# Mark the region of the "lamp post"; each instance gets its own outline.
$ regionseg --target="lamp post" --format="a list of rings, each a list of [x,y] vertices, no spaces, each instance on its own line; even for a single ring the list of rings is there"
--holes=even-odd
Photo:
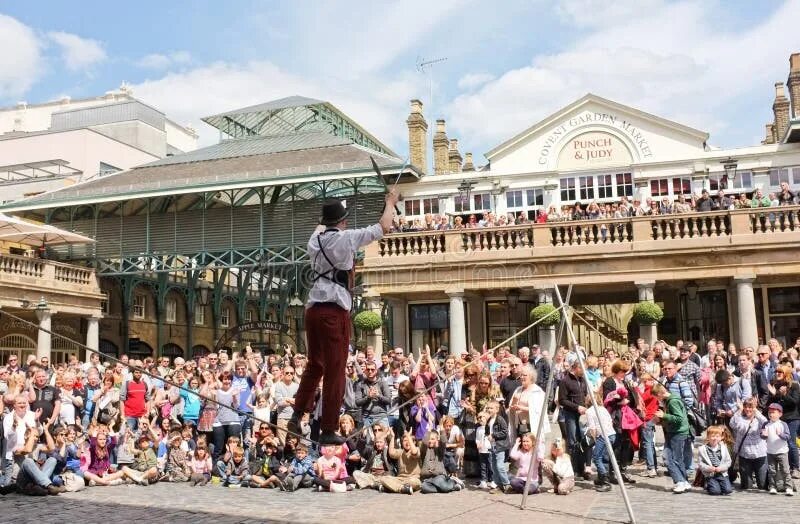
[[[298,294],[295,294],[289,302],[288,306],[294,322],[296,343],[298,347],[296,348],[298,351],[302,341],[300,336],[301,324],[305,309],[305,304],[300,298]]]
[[[197,304],[203,307],[209,305],[211,284],[206,280],[204,275],[202,277],[198,279],[195,290],[196,292],[196,296]]]
[[[723,166],[723,167],[727,180],[734,181],[736,176],[738,164],[737,160],[730,157],[720,162]]]
[[[35,312],[36,316],[39,321],[39,327],[37,341],[37,360],[41,361],[42,357],[47,357],[50,361],[51,345],[52,340],[50,332],[51,328],[51,311],[48,306],[47,302],[42,295],[35,307]]]
[[[693,302],[697,297],[699,286],[695,280],[691,280],[686,283],[685,289],[687,294],[687,298]]]
[[[509,324],[511,323],[512,316],[512,312],[515,313],[518,306],[521,293],[518,288],[512,288],[507,291],[506,299],[508,308]],[[516,334],[513,339],[513,350],[517,350],[517,339]],[[510,328],[516,331],[516,326]]]
[[[461,198],[462,203],[461,210],[463,213],[465,202],[468,207],[471,207],[469,201],[472,189],[475,185],[475,181],[463,179],[458,187],[459,194]]]

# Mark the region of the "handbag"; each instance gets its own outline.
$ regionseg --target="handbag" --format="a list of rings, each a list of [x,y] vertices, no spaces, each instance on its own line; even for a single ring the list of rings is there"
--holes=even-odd
[[[735,481],[738,476],[738,461],[741,450],[743,446],[748,433],[749,433],[755,420],[755,416],[750,422],[746,431],[732,459],[732,464],[729,470],[729,477],[731,484]]]
[[[708,421],[705,415],[701,410],[699,401],[697,396],[691,388],[690,389],[694,398],[694,402],[691,408],[687,408],[687,417],[692,433],[692,435],[696,437],[701,435],[708,428]]]

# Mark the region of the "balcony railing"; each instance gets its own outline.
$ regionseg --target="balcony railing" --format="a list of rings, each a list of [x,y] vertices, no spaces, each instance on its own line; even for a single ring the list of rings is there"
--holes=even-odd
[[[497,258],[494,254],[512,258],[616,252],[638,252],[707,247],[743,246],[775,242],[800,241],[800,206],[746,209],[712,212],[663,215],[610,219],[566,221],[486,228],[412,232],[390,234],[366,249],[365,266],[378,266],[390,259],[411,263],[434,254],[436,260],[462,259],[464,254],[486,254],[487,258]]]
[[[47,260],[7,254],[0,254],[0,283],[7,285],[19,287],[20,289],[36,287],[56,291],[69,289],[75,291],[99,292],[94,270],[77,266]]]

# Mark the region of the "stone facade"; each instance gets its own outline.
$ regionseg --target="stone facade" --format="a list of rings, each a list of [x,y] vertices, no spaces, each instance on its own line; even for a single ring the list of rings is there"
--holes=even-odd
[[[789,125],[790,105],[789,100],[785,95],[785,88],[783,82],[777,82],[775,85],[775,99],[772,106],[774,117],[774,122],[775,126],[774,130],[776,142],[781,142],[787,130]]]
[[[441,119],[436,121],[436,131],[433,137],[434,169],[434,174],[439,175],[446,174],[449,170],[449,141],[446,134],[445,127],[445,120]]]
[[[424,171],[427,171],[427,135],[428,125],[423,115],[423,105],[421,101],[415,99],[411,101],[411,111],[406,121],[408,129],[409,143],[409,159],[411,164]]]

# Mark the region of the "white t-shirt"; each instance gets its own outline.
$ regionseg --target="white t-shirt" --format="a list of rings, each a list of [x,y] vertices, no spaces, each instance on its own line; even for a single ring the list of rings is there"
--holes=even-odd
[[[453,425],[450,432],[448,436],[447,443],[450,444],[454,444],[460,441],[463,437],[463,433],[457,425]]]
[[[600,429],[607,436],[615,435],[612,418],[606,408],[601,405],[597,405],[597,414],[594,407],[589,407],[586,412],[587,424],[587,429],[593,429],[598,431],[598,437],[601,437]]]
[[[6,451],[5,458],[9,460],[13,460],[13,450],[25,444],[25,435],[27,428],[32,428],[36,426],[35,416],[33,412],[28,410],[22,418],[22,423],[18,424],[16,428],[12,427],[16,416],[13,411],[5,416],[3,420],[3,432],[6,440],[5,447]]]
[[[780,420],[776,422],[768,422],[765,427],[767,431],[766,444],[768,454],[779,454],[788,453],[789,449],[787,440],[781,439],[779,435],[782,431],[785,423]]]

